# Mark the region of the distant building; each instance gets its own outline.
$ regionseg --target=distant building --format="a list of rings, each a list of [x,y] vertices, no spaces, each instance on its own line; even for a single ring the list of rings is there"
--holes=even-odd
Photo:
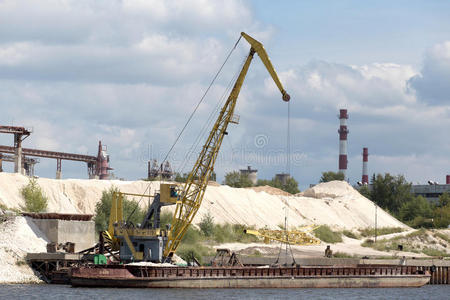
[[[167,161],[163,164],[158,164],[157,160],[153,159],[152,161],[148,161],[148,179],[152,180],[159,177],[159,178],[167,180],[172,180],[174,174],[172,170],[172,168],[169,162]]]
[[[249,178],[253,185],[256,185],[257,181],[257,170],[255,169],[251,169],[251,166],[248,166],[247,169],[241,169],[239,174],[247,176]]]
[[[450,194],[450,184],[439,184],[429,181],[431,182],[427,185],[412,185],[411,189],[413,194],[417,196],[421,196],[425,198],[429,201],[434,203],[438,203],[439,201],[439,196],[446,192]]]
[[[432,181],[428,181],[428,183],[426,186],[425,184],[411,185],[411,193],[417,196],[421,196],[428,200],[429,202],[434,203],[439,203],[439,196],[446,192],[450,194],[450,175],[447,175],[446,184],[440,184],[436,182]],[[358,190],[363,186],[362,182],[358,182],[354,187]],[[368,184],[367,187],[372,191],[372,184]]]
[[[280,181],[284,186],[290,178],[290,174],[285,173],[275,174],[275,179],[279,181]]]

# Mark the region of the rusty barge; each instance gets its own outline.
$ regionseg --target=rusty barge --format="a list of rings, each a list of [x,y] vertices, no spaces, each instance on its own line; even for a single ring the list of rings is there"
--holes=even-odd
[[[110,265],[108,266],[88,266],[72,268],[70,274],[71,285],[75,287],[111,287],[134,288],[369,288],[420,287],[428,283],[431,275],[417,267],[407,266],[394,266],[366,265],[354,267],[336,266],[279,267],[160,267],[150,266]]]

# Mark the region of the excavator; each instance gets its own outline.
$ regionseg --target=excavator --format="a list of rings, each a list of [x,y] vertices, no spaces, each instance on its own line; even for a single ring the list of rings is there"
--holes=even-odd
[[[126,194],[120,193],[114,197],[113,202],[109,227],[102,235],[114,251],[120,249],[120,259],[124,261],[138,261],[142,260],[156,262],[171,261],[182,239],[200,207],[222,143],[224,136],[228,134],[228,127],[230,123],[237,123],[234,113],[238,97],[251,63],[256,53],[260,58],[282,95],[283,101],[288,102],[290,98],[289,94],[285,91],[271,62],[262,44],[242,31],[241,35],[250,45],[249,53],[229,95],[220,112],[192,170],[182,188],[174,184],[161,184],[160,191],[153,196],[148,196],[154,198],[146,216],[141,224],[130,224],[124,220],[121,213],[122,199]],[[176,205],[171,224],[164,229],[159,228],[160,224],[159,215],[161,207],[166,205]]]

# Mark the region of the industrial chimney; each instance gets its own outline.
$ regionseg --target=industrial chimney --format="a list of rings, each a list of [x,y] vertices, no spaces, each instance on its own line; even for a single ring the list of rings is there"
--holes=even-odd
[[[363,185],[367,185],[369,183],[368,174],[368,148],[364,147],[363,150],[363,159],[362,176],[362,183]]]
[[[340,109],[340,113],[339,117],[340,123],[340,127],[338,131],[339,135],[340,144],[339,151],[339,172],[342,172],[344,175],[344,179],[346,179],[347,163],[347,135],[349,132],[347,128],[347,120],[348,118],[347,109]]]
[[[450,175],[446,175],[446,184],[450,184]]]

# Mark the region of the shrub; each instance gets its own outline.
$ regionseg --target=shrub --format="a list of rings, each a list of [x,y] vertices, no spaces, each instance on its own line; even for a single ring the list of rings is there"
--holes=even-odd
[[[342,237],[340,232],[335,232],[330,229],[328,225],[322,225],[313,230],[314,235],[318,238],[324,242],[329,243],[333,243],[342,242]]]
[[[404,222],[411,227],[416,228],[432,228],[433,226],[433,219],[431,218],[426,218],[422,216],[417,216],[411,221]]]
[[[234,238],[231,224],[226,223],[228,224],[216,224],[214,228],[214,240],[219,243],[232,242],[237,242]]]
[[[181,244],[177,251],[177,255],[179,256],[188,263],[193,261],[193,257],[195,257],[201,264],[205,263],[203,261],[203,256],[212,256],[213,254],[213,250],[200,244]]]
[[[343,230],[342,233],[344,235],[350,238],[354,239],[358,239],[358,236],[354,233],[351,231],[347,230]]]
[[[438,232],[434,233],[434,234],[436,238],[436,236],[444,240],[448,243],[450,243],[450,236],[447,235],[443,233]]]
[[[333,257],[336,258],[354,258],[357,256],[343,252],[335,252],[337,253],[333,253]]]
[[[21,193],[25,201],[25,207],[22,207],[23,210],[30,212],[44,212],[47,208],[48,200],[46,196],[44,195],[42,190],[35,179],[31,177],[28,184],[21,189]]]
[[[380,227],[382,228],[377,228],[377,235],[379,236],[388,234],[395,233],[403,232],[405,230],[399,227]],[[362,229],[359,230],[362,237],[370,237],[375,236],[375,228],[369,227]]]
[[[428,256],[442,257],[446,257],[450,256],[447,252],[436,249],[431,248],[427,247],[426,247],[422,250],[422,254],[423,253]]]
[[[234,236],[234,240],[241,243],[250,243],[259,241],[258,237],[256,236],[244,233],[245,228],[246,229],[255,229],[254,227],[250,226],[250,227],[239,224],[234,224],[232,225],[232,229]]]
[[[195,244],[199,242],[202,238],[202,235],[200,231],[194,227],[195,226],[190,225],[184,235],[182,239],[183,243],[188,244]]]

